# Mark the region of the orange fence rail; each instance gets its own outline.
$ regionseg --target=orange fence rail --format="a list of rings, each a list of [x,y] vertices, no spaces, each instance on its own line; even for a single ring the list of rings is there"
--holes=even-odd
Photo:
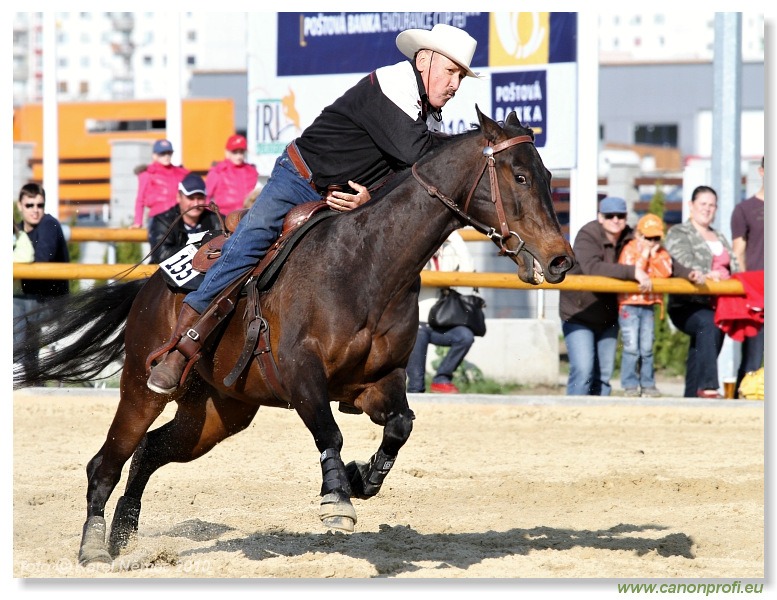
[[[524,283],[514,273],[476,273],[423,271],[420,276],[422,285],[431,287],[468,286],[481,288],[520,289],[524,290],[551,289],[570,291],[587,291],[617,293],[637,293],[639,289],[637,282],[620,280],[606,277],[579,275],[568,275],[561,284],[544,283],[536,286]],[[138,279],[151,276],[157,269],[157,265],[54,263],[14,263],[12,277],[22,279],[89,279],[102,280],[125,279]],[[697,285],[681,278],[653,279],[653,291],[657,293],[725,295],[741,295],[745,292],[741,283],[734,279]],[[147,229],[90,227],[71,227],[70,232],[70,241],[77,242],[87,241],[110,242],[147,242]],[[490,241],[486,236],[470,228],[458,230],[466,242]]]
[[[544,283],[536,286],[521,282],[515,274],[507,273],[476,273],[423,271],[420,276],[422,285],[431,287],[468,286],[482,288],[517,289],[529,290],[546,289],[623,293],[635,293],[640,291],[637,282],[620,280],[606,277],[581,275],[568,275],[561,284]],[[13,278],[18,279],[91,279],[100,280],[123,279],[139,279],[151,276],[158,269],[157,265],[54,263],[13,263]],[[653,291],[657,293],[687,294],[742,295],[744,291],[741,283],[734,279],[697,285],[681,278],[653,279]]]
[[[95,241],[100,242],[148,242],[147,229],[92,227],[72,227],[70,230],[70,241],[75,242]],[[465,241],[490,241],[487,237],[480,233],[472,229],[461,229],[459,232]]]

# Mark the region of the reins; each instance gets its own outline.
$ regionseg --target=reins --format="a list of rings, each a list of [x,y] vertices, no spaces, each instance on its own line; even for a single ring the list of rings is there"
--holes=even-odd
[[[489,140],[482,153],[485,160],[468,194],[463,210],[456,205],[455,201],[443,193],[436,187],[424,181],[419,174],[414,163],[411,169],[413,176],[424,187],[428,193],[442,201],[444,205],[474,228],[485,235],[497,244],[500,248],[499,255],[516,255],[524,249],[525,243],[519,235],[508,227],[502,199],[497,180],[494,154],[518,144],[525,143],[533,143],[533,138],[528,135],[520,135],[493,145]],[[500,226],[500,233],[497,233],[495,228],[486,225],[471,216],[466,212],[476,189],[486,170],[488,168],[491,191],[491,200],[495,207]],[[505,241],[514,236],[519,240],[518,248],[511,250],[505,247]]]

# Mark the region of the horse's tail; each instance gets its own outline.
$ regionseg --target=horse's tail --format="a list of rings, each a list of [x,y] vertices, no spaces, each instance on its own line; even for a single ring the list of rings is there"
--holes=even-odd
[[[121,366],[109,374],[102,373],[111,363],[122,360],[125,352],[124,335],[127,318],[134,300],[147,280],[143,279],[94,287],[89,290],[48,301],[38,315],[31,313],[18,318],[33,320],[36,324],[20,344],[14,343],[14,389],[29,386],[48,380],[70,383],[85,383],[113,375]],[[47,351],[38,353],[48,346]]]

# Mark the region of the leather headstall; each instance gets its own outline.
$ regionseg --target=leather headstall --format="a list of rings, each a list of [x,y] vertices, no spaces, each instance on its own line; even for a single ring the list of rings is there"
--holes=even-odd
[[[494,241],[500,248],[499,255],[516,255],[524,249],[525,243],[516,232],[510,230],[507,224],[502,197],[498,185],[494,154],[521,143],[533,143],[533,138],[528,135],[521,135],[493,144],[489,140],[483,149],[482,153],[485,160],[472,186],[462,209],[457,206],[455,201],[441,192],[434,186],[424,181],[419,174],[415,163],[411,169],[414,177],[427,191],[430,195],[438,198],[451,210],[473,227]],[[500,234],[494,228],[486,225],[472,217],[466,212],[476,189],[487,168],[488,169],[491,190],[492,202],[495,206],[500,226]],[[511,250],[505,247],[505,242],[514,235],[519,241],[518,248]]]

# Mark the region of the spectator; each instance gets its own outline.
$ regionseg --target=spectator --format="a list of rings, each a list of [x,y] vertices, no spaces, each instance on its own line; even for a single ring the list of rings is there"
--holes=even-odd
[[[187,244],[191,235],[222,228],[217,215],[206,208],[206,185],[202,178],[194,173],[190,173],[178,184],[177,205],[151,219],[148,231],[148,238],[152,251],[150,263],[158,264],[175,254]]]
[[[698,284],[707,280],[718,281],[728,279],[731,273],[739,271],[738,261],[729,243],[722,234],[712,228],[717,208],[717,193],[709,186],[698,186],[692,193],[690,204],[690,218],[685,222],[674,226],[667,232],[666,247],[674,260],[701,273]],[[723,344],[724,332],[715,325],[713,298],[708,295],[669,295],[668,310],[671,321],[677,328],[690,336],[690,345],[686,361],[684,397],[720,398],[717,359]]]
[[[654,293],[628,294],[618,294],[618,321],[622,339],[621,383],[625,397],[659,397],[662,393],[656,388],[653,356],[654,334],[654,305],[661,305],[663,314],[663,295]],[[624,246],[618,262],[625,265],[633,265],[645,271],[650,278],[666,278],[672,276],[672,260],[670,254],[660,245],[664,234],[664,222],[655,214],[646,214],[637,223],[635,237]]]
[[[37,372],[37,353],[32,350],[38,347],[39,322],[50,316],[51,310],[49,304],[52,299],[69,293],[69,281],[60,279],[21,279],[20,284],[20,291],[14,293],[13,303],[14,315],[14,349],[24,348],[27,363],[22,365],[27,372]],[[39,184],[29,183],[22,186],[18,198],[18,206],[22,219],[18,225],[19,231],[25,233],[34,248],[33,262],[52,262],[65,263],[69,262],[69,254],[62,226],[58,220],[45,212],[45,191]]]
[[[14,236],[13,255],[13,263],[29,263],[34,262],[34,248],[26,232],[22,230],[17,223],[13,223]]]
[[[759,190],[751,197],[736,205],[731,216],[732,249],[742,271],[764,271],[764,156],[762,158],[759,174],[762,182]],[[737,374],[736,389],[738,389],[746,373],[757,370],[762,366],[764,357],[764,329],[762,326],[757,334],[745,338],[741,346],[741,358]]]
[[[431,287],[421,287],[419,294],[419,327],[415,344],[407,366],[408,384],[407,391],[413,393],[425,392],[425,379],[427,350],[430,343],[436,346],[450,347],[432,379],[431,391],[441,393],[460,393],[453,381],[453,374],[462,362],[474,342],[474,333],[467,326],[458,326],[445,330],[436,329],[428,323],[428,314],[438,297],[438,289]],[[455,271],[470,272],[474,271],[474,264],[464,241],[458,232],[454,230],[425,266],[425,270],[440,271]],[[461,294],[471,294],[475,291],[471,288],[456,288]]]
[[[242,209],[246,198],[256,187],[259,175],[256,168],[253,164],[245,162],[247,147],[247,142],[245,137],[236,134],[227,139],[225,151],[225,159],[213,166],[207,174],[206,179],[208,190],[208,199],[214,201],[222,214],[226,215],[233,211]]]
[[[144,225],[144,211],[148,208],[148,220],[176,205],[178,184],[189,172],[186,168],[171,164],[173,147],[170,141],[163,139],[155,142],[152,149],[152,163],[144,169],[136,170],[138,174],[138,190],[136,198],[134,219],[132,227],[139,228]]]
[[[597,395],[608,396],[611,392],[610,380],[614,367],[618,329],[618,308],[616,294],[612,293],[573,291],[561,291],[559,308],[570,366],[567,388],[567,395]],[[625,199],[616,197],[607,197],[600,201],[597,219],[584,225],[576,235],[573,248],[577,263],[569,274],[597,275],[627,280],[637,280],[640,284],[640,291],[646,292],[651,290],[651,282],[645,271],[638,266],[618,264],[618,258],[624,245],[633,238],[632,228],[626,224],[627,210]]]
[[[369,201],[371,188],[381,185],[392,173],[408,168],[427,152],[444,143],[441,109],[453,97],[466,76],[478,77],[469,67],[478,42],[462,29],[438,23],[431,30],[407,29],[396,37],[397,48],[410,60],[379,68],[363,78],[321,113],[299,138],[289,144],[279,157],[258,201],[253,205],[223,246],[220,258],[207,272],[200,287],[187,295],[173,335],[179,339],[182,333],[193,326],[218,293],[260,259],[280,232],[284,216],[293,206],[323,198],[333,210],[349,211]],[[171,393],[177,387],[186,362],[184,355],[174,348],[152,370],[148,382],[149,388],[160,393]]]

